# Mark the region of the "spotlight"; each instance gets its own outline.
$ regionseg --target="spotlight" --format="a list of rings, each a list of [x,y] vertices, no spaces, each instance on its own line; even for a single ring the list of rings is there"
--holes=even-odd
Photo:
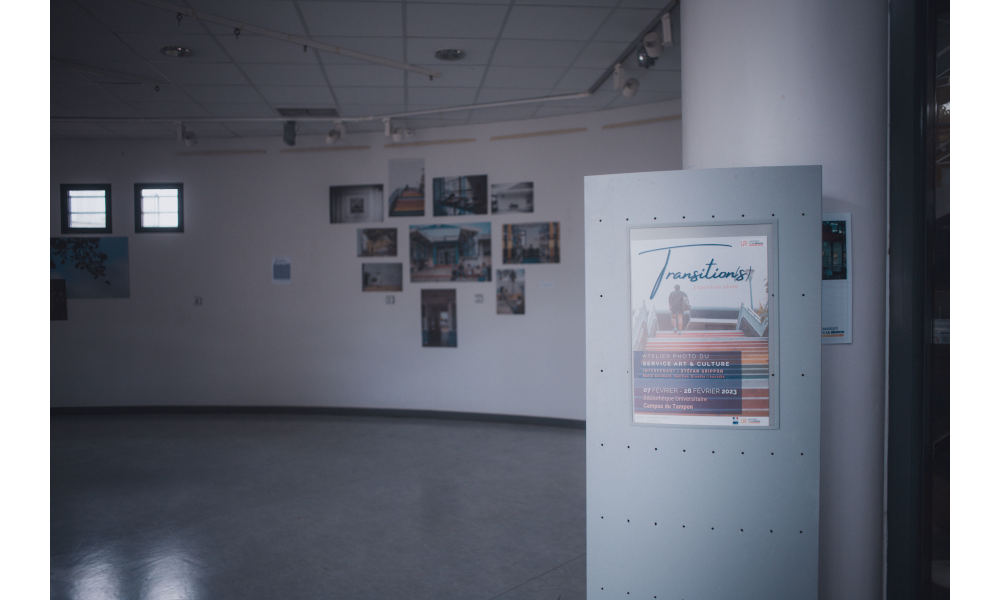
[[[644,46],[639,49],[637,57],[637,61],[640,68],[648,69],[655,64],[656,58],[649,54]]]
[[[194,132],[189,131],[184,134],[184,142],[187,147],[192,147],[197,145],[197,138]]]
[[[624,82],[624,69],[621,63],[617,63],[614,68],[613,75],[613,89],[616,90],[622,89]]]
[[[331,129],[328,133],[326,137],[326,142],[328,145],[332,145],[336,143],[342,136],[341,132],[336,129]]]
[[[654,30],[643,37],[643,48],[649,57],[656,58],[661,55],[663,48],[663,42],[659,33]]]
[[[294,146],[296,142],[296,121],[288,121],[284,123],[283,134],[283,140],[286,145],[290,146]]]
[[[622,91],[623,95],[628,98],[634,97],[639,87],[640,82],[634,78],[630,78],[625,81]]]
[[[393,142],[397,143],[402,141],[404,137],[404,130],[401,128],[396,128],[392,130],[391,137]]]

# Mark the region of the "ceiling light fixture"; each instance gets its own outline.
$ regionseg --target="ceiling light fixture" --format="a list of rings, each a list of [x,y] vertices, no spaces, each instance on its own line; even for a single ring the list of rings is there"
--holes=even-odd
[[[623,95],[628,98],[633,98],[636,94],[639,87],[640,83],[636,78],[629,78],[624,84],[622,90]]]
[[[329,145],[333,145],[343,137],[346,133],[346,128],[344,122],[337,122],[334,129],[331,129],[328,133],[326,137],[326,143]]]
[[[178,58],[185,58],[191,56],[191,50],[187,48],[178,46],[162,46],[159,51],[165,55]]]
[[[462,60],[466,54],[463,50],[455,48],[443,48],[435,51],[434,55],[436,59],[448,62]]]
[[[648,53],[645,47],[640,47],[638,51],[637,60],[638,66],[644,69],[648,69],[654,65],[656,61],[656,58]]]
[[[290,146],[294,146],[296,142],[296,122],[292,120],[284,122],[283,131],[283,140],[286,145]]]
[[[624,82],[624,68],[621,63],[617,63],[614,67],[613,74],[613,89],[616,90],[622,89]]]
[[[177,123],[177,139],[184,142],[186,146],[191,147],[197,145],[197,137],[193,131],[188,131],[183,123]]]

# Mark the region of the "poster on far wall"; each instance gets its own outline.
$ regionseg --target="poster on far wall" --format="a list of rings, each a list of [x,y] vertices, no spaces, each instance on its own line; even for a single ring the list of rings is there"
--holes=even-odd
[[[456,289],[421,289],[422,347],[457,347]]]
[[[433,178],[433,202],[434,216],[446,216],[479,215],[488,213],[487,190],[487,175],[471,175],[469,176],[443,177]]]
[[[272,283],[284,285],[291,283],[291,262],[289,257],[274,257],[272,263]]]
[[[411,282],[460,281],[491,281],[491,224],[487,222],[476,223],[417,225],[410,225],[410,268]]]
[[[347,186],[330,186],[330,223],[379,222],[383,220],[383,187],[380,183],[371,185]]]
[[[388,203],[389,207],[388,213],[389,217],[405,217],[424,216],[425,210],[424,161],[421,157],[411,159],[390,159],[388,167],[388,178],[390,198]]]
[[[497,269],[497,314],[525,314],[525,269]]]
[[[851,213],[823,213],[822,236],[822,344],[852,344],[852,316]]]
[[[777,341],[776,270],[772,268],[776,249],[772,223],[740,225],[641,228],[629,229],[629,262],[632,347],[631,404],[634,424],[708,427],[777,428],[777,382],[769,375],[777,370]]]
[[[545,223],[516,223],[503,225],[503,263],[507,264],[534,263],[560,263],[560,224],[555,221]]]
[[[50,279],[65,279],[66,295],[67,299],[102,298],[129,298],[129,261],[127,237],[58,237],[50,239]]]
[[[370,292],[402,291],[402,263],[362,263],[362,292]]]
[[[533,182],[519,182],[517,183],[495,184],[490,185],[491,205],[491,212],[495,214],[500,213],[533,213]]]
[[[379,228],[377,229],[358,229],[357,234],[357,256],[362,257],[376,257],[380,256],[393,257],[397,256],[397,228]]]

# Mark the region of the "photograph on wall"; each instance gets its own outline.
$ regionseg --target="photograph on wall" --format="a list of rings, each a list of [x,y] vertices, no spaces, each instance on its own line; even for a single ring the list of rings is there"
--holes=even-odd
[[[546,223],[516,223],[503,225],[503,264],[560,263],[560,224],[556,221]]]
[[[372,185],[346,186],[330,186],[330,223],[337,223],[378,222],[383,221],[383,187],[380,183]]]
[[[822,344],[852,344],[852,278],[850,242],[850,213],[823,213],[822,234]]]
[[[66,298],[71,299],[98,298],[129,298],[129,261],[127,237],[58,237],[50,239],[50,279],[65,279]]]
[[[629,264],[633,367],[632,372],[632,422],[639,424],[733,427],[776,427],[776,385],[770,376],[776,360],[776,313],[774,269],[774,242],[772,224],[647,228],[629,230]]]
[[[402,291],[402,263],[362,263],[362,274],[363,278],[362,289],[363,292],[375,292]]]
[[[456,296],[456,289],[421,289],[422,347],[457,347]]]
[[[375,228],[373,229],[357,229],[357,257],[393,257],[397,256],[397,228]]]
[[[388,179],[390,194],[388,216],[393,217],[409,217],[424,216],[425,210],[424,161],[421,157],[412,159],[390,159],[388,167]]]
[[[461,281],[491,281],[491,224],[487,222],[480,223],[465,223],[450,225],[410,225],[410,270],[411,282]]]
[[[491,205],[491,212],[495,214],[500,213],[533,213],[533,182],[519,182],[517,183],[495,184],[490,185]]]
[[[497,269],[497,314],[525,314],[525,269]]]
[[[473,175],[471,176],[441,177],[433,179],[433,216],[455,216],[488,214],[487,191],[487,175]]]

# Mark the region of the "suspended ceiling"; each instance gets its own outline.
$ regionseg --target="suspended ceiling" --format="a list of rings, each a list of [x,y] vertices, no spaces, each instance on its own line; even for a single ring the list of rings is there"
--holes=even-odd
[[[232,27],[192,18],[127,0],[51,0],[51,139],[160,139],[176,137],[175,121],[202,118],[243,118],[280,117],[278,108],[336,108],[340,115],[351,117],[391,114],[586,91],[667,5],[669,0],[510,0],[329,2],[309,0],[173,0],[173,4],[308,39],[438,71],[441,78],[422,75],[242,31],[237,37]],[[624,62],[628,76],[640,80],[639,92],[631,99],[613,89],[610,77],[593,95],[580,99],[433,114],[396,120],[399,125],[411,129],[526,119],[593,111],[680,98],[679,13],[672,10],[674,42],[648,71],[637,67],[634,53]],[[190,125],[201,138],[281,136],[281,123],[244,121]],[[454,64],[436,60],[433,53],[439,48],[462,48],[467,56]],[[299,134],[326,132],[332,124],[299,121]],[[161,46],[189,47],[192,56],[178,59],[160,53]],[[382,131],[382,121],[348,123],[348,131]],[[62,122],[59,117],[90,118],[94,120]]]

